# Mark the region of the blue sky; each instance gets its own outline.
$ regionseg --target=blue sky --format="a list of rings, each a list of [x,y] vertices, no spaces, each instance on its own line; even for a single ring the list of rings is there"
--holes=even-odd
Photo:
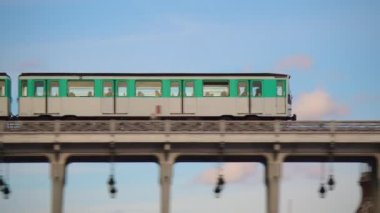
[[[279,2],[238,0],[234,1],[218,0],[213,1],[197,0],[185,1],[165,0],[161,1],[145,0],[106,1],[92,0],[0,0],[0,71],[9,73],[14,80],[22,72],[276,72],[292,74],[291,85],[295,101],[294,110],[300,119],[369,120],[380,120],[380,96],[378,86],[380,59],[380,23],[380,2],[375,0],[288,0]],[[125,179],[117,180],[122,184],[129,184],[117,200],[109,200],[104,187],[107,176],[107,165],[93,164],[73,164],[69,169],[65,209],[69,212],[79,212],[81,208],[89,208],[88,203],[95,201],[108,210],[99,212],[126,212],[130,207],[135,212],[158,212],[158,170],[155,164],[119,165],[120,175],[125,175]],[[194,181],[197,177],[215,168],[216,164],[177,164],[172,205],[174,212],[182,212],[193,207],[185,200],[203,201],[199,212],[205,212],[207,207],[218,210],[222,213],[232,207],[241,206],[241,212],[264,212],[264,185],[262,179],[263,168],[252,166],[255,170],[242,175],[240,180],[232,183],[221,200],[210,199],[211,184]],[[0,210],[5,207],[5,212],[47,212],[50,206],[41,199],[49,197],[48,168],[46,164],[16,165],[11,164],[13,194],[11,200],[5,201],[0,199]],[[340,182],[349,184],[335,194],[350,194],[348,201],[329,196],[327,200],[310,199],[308,204],[319,212],[353,212],[355,207],[349,206],[359,201],[357,183],[359,168],[358,164],[346,164],[336,167]],[[315,168],[315,165],[299,166],[299,177],[293,177],[283,183],[283,212],[286,212],[286,201],[292,199],[294,212],[302,212],[302,199],[306,196],[314,196],[320,179],[308,176],[308,168]],[[82,206],[74,196],[86,192],[90,188],[97,193],[87,193],[88,199]],[[141,182],[142,188],[133,187],[132,180]],[[31,174],[28,179],[19,174]],[[312,187],[297,187],[301,184]],[[231,166],[236,169],[247,167]],[[14,84],[13,94],[17,92]],[[17,107],[12,110],[17,114]],[[135,197],[128,194],[128,189]]]

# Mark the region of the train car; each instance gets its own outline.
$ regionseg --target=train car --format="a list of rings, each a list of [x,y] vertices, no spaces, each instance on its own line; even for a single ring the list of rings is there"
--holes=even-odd
[[[263,118],[296,119],[291,113],[291,96],[289,88],[289,75],[282,74],[264,73],[249,74],[245,73],[228,74],[204,73],[169,73],[165,74],[149,73],[116,73],[112,74],[92,73],[24,73],[19,76],[19,117],[49,116],[56,117],[100,117],[125,118],[160,117],[164,118],[187,117],[201,118],[208,117],[241,118]]]
[[[11,81],[9,76],[5,73],[0,73],[0,118],[2,119],[10,117],[11,113],[11,107],[10,109],[11,101]]]

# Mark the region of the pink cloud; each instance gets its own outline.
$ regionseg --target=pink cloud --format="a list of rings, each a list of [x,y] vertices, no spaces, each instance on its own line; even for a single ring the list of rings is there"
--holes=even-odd
[[[225,163],[222,167],[222,174],[224,175],[226,182],[239,182],[247,180],[250,177],[255,173],[256,169],[256,164],[250,163]],[[215,184],[218,175],[218,168],[214,168],[203,171],[195,180],[197,183],[208,184]]]
[[[257,164],[253,163],[225,163],[222,167],[222,173],[227,183],[239,183],[247,181],[251,178],[258,172],[257,168]],[[303,178],[314,179],[319,180],[322,174],[321,165],[320,163],[290,163],[288,164],[284,164],[282,177],[286,180],[297,178]],[[218,168],[212,168],[206,170],[202,172],[195,178],[195,182],[200,184],[215,185],[216,181],[219,174]],[[324,170],[326,176],[329,168],[328,164],[324,164]]]
[[[278,63],[276,67],[276,70],[282,71],[291,70],[303,71],[311,69],[314,63],[313,59],[310,56],[306,55],[294,55],[296,56],[292,56],[285,58]]]
[[[298,100],[296,100],[294,104],[293,111],[297,116],[300,120],[304,120],[311,119],[309,120],[318,119],[322,119],[328,116],[342,116],[348,114],[348,108],[345,106],[336,102],[327,92],[321,89],[318,89],[309,93],[304,93],[299,96]]]

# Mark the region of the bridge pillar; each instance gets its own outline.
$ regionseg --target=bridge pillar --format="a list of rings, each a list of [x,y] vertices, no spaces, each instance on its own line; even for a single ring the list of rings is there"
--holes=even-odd
[[[281,174],[282,167],[283,157],[278,155],[279,154],[275,154],[274,156],[268,157],[266,165],[266,174],[267,196],[267,213],[279,213],[279,197]]]
[[[159,164],[160,162],[160,189],[161,193],[160,202],[161,202],[160,207],[160,213],[170,213],[170,198],[171,184],[173,176],[173,171],[172,173],[174,161],[170,156],[166,155],[164,156],[166,157],[161,158]]]
[[[59,157],[59,156],[51,159],[50,162],[51,181],[52,185],[52,195],[51,212],[54,213],[63,213],[63,200],[64,192],[65,176],[66,162],[65,158]]]

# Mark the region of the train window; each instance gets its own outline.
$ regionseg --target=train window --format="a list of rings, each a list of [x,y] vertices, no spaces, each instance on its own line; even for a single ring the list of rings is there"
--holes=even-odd
[[[0,96],[5,96],[5,81],[4,80],[0,80]]]
[[[257,97],[262,97],[262,82],[260,81],[252,81],[252,96]]]
[[[246,97],[247,95],[247,82],[245,81],[242,81],[238,82],[238,96],[242,97]]]
[[[68,81],[68,96],[71,97],[90,97],[94,96],[94,82],[92,81],[80,81],[74,80],[76,81]]]
[[[179,82],[175,81],[172,81],[170,84],[170,96],[173,97],[178,97],[180,95],[180,91]]]
[[[42,81],[35,81],[34,84],[34,96],[37,97],[43,97],[45,95],[44,90],[45,89],[44,82]]]
[[[21,95],[22,97],[26,97],[28,95],[28,91],[27,80],[22,80],[21,83]]]
[[[59,95],[59,82],[57,81],[51,81],[49,87],[50,88],[49,91],[49,96],[54,97],[58,97]]]
[[[108,97],[114,96],[113,95],[113,87],[112,82],[108,81],[107,81],[103,83],[103,96]]]
[[[276,91],[277,96],[283,96],[284,94],[284,81],[280,80],[278,80],[277,83],[277,91],[276,89],[277,93]]]
[[[219,82],[211,81],[204,81],[203,84],[203,96],[209,96],[220,97],[224,97],[229,96],[229,86],[228,81]]]
[[[118,82],[118,88],[117,86],[118,90],[118,95],[119,97],[123,97],[127,96],[127,82],[122,81],[124,82]]]
[[[136,81],[136,96],[145,97],[161,97],[161,81]]]
[[[188,97],[193,97],[194,95],[194,82],[186,82],[185,85],[185,96]]]

